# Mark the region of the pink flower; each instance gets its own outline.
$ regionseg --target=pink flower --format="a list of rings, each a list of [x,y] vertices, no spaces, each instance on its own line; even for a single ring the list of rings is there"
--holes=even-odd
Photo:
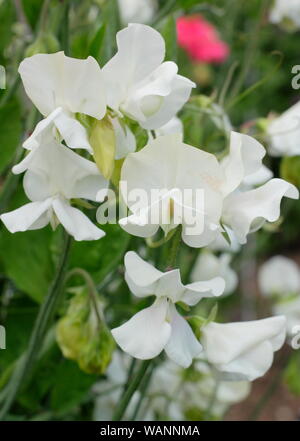
[[[199,15],[195,15],[191,16],[184,16],[177,19],[177,26],[178,44],[187,51],[188,55],[194,60],[209,63],[220,63],[226,60],[229,53],[228,45],[220,39],[214,27]]]

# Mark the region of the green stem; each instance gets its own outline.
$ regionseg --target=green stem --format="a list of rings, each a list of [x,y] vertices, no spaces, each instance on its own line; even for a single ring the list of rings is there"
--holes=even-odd
[[[142,361],[138,370],[135,376],[129,385],[122,398],[120,403],[115,412],[112,419],[114,421],[121,421],[124,415],[128,405],[134,393],[139,387],[144,376],[152,360],[145,360],[143,361]]]
[[[176,265],[177,257],[181,240],[181,238],[182,228],[180,224],[177,228],[172,239],[170,247],[168,254],[167,262],[166,266],[166,270],[170,270],[174,268]]]
[[[131,421],[135,421],[139,413],[141,405],[143,401],[145,395],[149,387],[151,380],[152,375],[154,368],[154,367],[153,363],[147,371],[141,382],[140,389],[140,396],[132,415],[130,419]]]
[[[81,268],[74,268],[68,273],[66,277],[66,281],[70,278],[77,275],[83,278],[87,286],[92,305],[93,305],[94,309],[97,319],[98,323],[98,327],[100,328],[103,322],[103,318],[101,316],[101,311],[99,310],[98,299],[98,292],[96,287],[92,278],[88,272]]]
[[[40,308],[29,342],[28,349],[24,358],[24,361],[17,366],[13,373],[8,386],[6,400],[0,412],[0,420],[3,420],[9,411],[16,398],[21,387],[28,376],[32,368],[40,350],[46,333],[52,320],[60,301],[63,282],[64,282],[71,242],[71,237],[66,233],[64,233],[64,241],[63,248],[55,277],[46,297]]]

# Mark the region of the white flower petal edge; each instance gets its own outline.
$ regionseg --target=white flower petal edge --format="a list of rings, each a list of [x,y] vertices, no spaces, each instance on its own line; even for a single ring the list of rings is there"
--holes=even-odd
[[[269,140],[269,154],[273,156],[294,156],[300,154],[299,140],[300,132],[300,101],[299,101],[279,116],[270,122],[267,128],[267,132]]]
[[[1,219],[11,232],[41,228],[48,224],[57,225],[57,219],[76,240],[97,240],[104,236],[104,232],[98,228],[80,211],[70,205],[70,199],[85,198],[95,201],[100,188],[106,190],[108,183],[101,175],[94,163],[83,158],[50,137],[38,149],[29,152],[33,154],[24,177],[24,188],[26,195],[33,202],[11,212],[2,215]]]
[[[149,307],[144,309],[136,314],[128,321],[120,327],[112,329],[112,334],[118,345],[126,352],[135,358],[144,359],[150,359],[155,357],[161,353],[170,337],[171,333],[171,326],[166,320],[166,316],[168,307],[168,303],[166,299],[161,299]]]
[[[221,277],[215,277],[210,280],[192,283],[187,285],[182,284],[179,269],[163,272],[159,271],[150,264],[142,259],[133,251],[128,251],[125,256],[125,279],[130,289],[135,296],[142,297],[152,295],[159,297],[163,297],[167,295],[173,302],[182,301],[191,306],[199,302],[201,298],[212,297],[217,297],[223,293],[225,283]]]
[[[265,156],[266,152],[263,146],[255,139],[249,136],[232,131],[230,137],[230,152],[228,156],[224,158],[221,164],[225,176],[225,180],[222,186],[222,191],[225,196],[235,190],[242,182],[246,177],[258,171],[262,165],[262,158]]]
[[[164,349],[168,357],[172,360],[177,364],[185,368],[190,366],[194,358],[198,356],[202,350],[202,346],[196,338],[191,328],[187,323],[185,319],[177,312],[176,308],[173,304],[170,309],[170,314],[171,334],[169,339]]]
[[[224,201],[222,218],[225,224],[229,226],[233,230],[241,244],[246,243],[247,234],[260,228],[265,221],[274,222],[280,217],[280,204],[283,196],[298,200],[299,192],[295,186],[281,179],[274,178],[262,186],[253,190],[242,192],[235,192],[229,195]]]
[[[244,379],[251,381],[265,374],[270,367],[273,361],[273,353],[279,349],[283,345],[286,334],[286,320],[284,316],[278,316],[261,320],[222,324],[212,322],[202,328],[202,336],[200,340],[203,346],[205,354],[209,362],[213,364],[216,368],[224,374],[226,378],[235,380]]]

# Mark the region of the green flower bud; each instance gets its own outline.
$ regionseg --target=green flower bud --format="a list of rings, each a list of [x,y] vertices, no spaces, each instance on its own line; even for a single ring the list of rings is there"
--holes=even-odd
[[[106,179],[110,179],[112,175],[114,168],[115,158],[116,142],[114,130],[113,126],[108,117],[106,117],[101,120],[95,120],[91,127],[90,138],[89,140],[93,150],[94,155],[94,159],[98,168],[102,174]]]
[[[286,157],[282,158],[280,166],[280,176],[284,179],[298,187],[300,187],[300,156],[294,156],[292,157]]]
[[[81,289],[75,291],[71,300],[65,316],[60,319],[56,328],[56,334],[57,342],[64,356],[77,362],[82,370],[88,373],[100,374],[104,373],[111,360],[115,346],[115,343],[108,328],[107,327],[102,316],[102,306],[100,300],[91,298],[87,289]]]

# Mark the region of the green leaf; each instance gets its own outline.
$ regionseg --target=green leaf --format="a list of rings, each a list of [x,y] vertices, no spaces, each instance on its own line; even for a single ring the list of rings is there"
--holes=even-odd
[[[290,391],[295,395],[300,396],[300,375],[299,377],[300,369],[300,350],[296,350],[292,355],[287,367],[285,371],[284,377]]]
[[[55,411],[60,414],[66,413],[76,406],[77,406],[84,400],[85,400],[92,385],[96,380],[97,376],[86,374],[80,370],[78,366],[74,362],[64,359],[59,365],[57,369],[52,374],[55,379],[55,383],[51,391],[50,402],[50,407]]]
[[[0,143],[1,147],[0,164],[0,173],[2,173],[8,166],[11,162],[14,156],[17,147],[20,142],[22,129],[20,111],[20,107],[17,101],[13,100],[6,104],[4,107],[0,108]]]
[[[12,234],[3,228],[0,234],[0,261],[4,267],[5,273],[14,283],[20,290],[26,293],[36,301],[41,302],[46,293],[54,275],[54,267],[50,250],[52,239],[52,233],[49,227],[42,229],[33,231],[29,231]]]
[[[93,56],[95,59],[99,61],[100,57],[101,50],[103,46],[104,39],[106,31],[106,25],[104,24],[100,26],[100,27],[93,37],[89,46],[89,55]]]
[[[130,236],[116,224],[110,224],[106,225],[100,225],[100,228],[106,232],[106,236],[98,241],[90,242],[76,242],[74,241],[72,246],[70,267],[80,267],[86,270],[94,279],[96,284],[100,283],[108,273],[116,267],[123,257],[128,245]]]

